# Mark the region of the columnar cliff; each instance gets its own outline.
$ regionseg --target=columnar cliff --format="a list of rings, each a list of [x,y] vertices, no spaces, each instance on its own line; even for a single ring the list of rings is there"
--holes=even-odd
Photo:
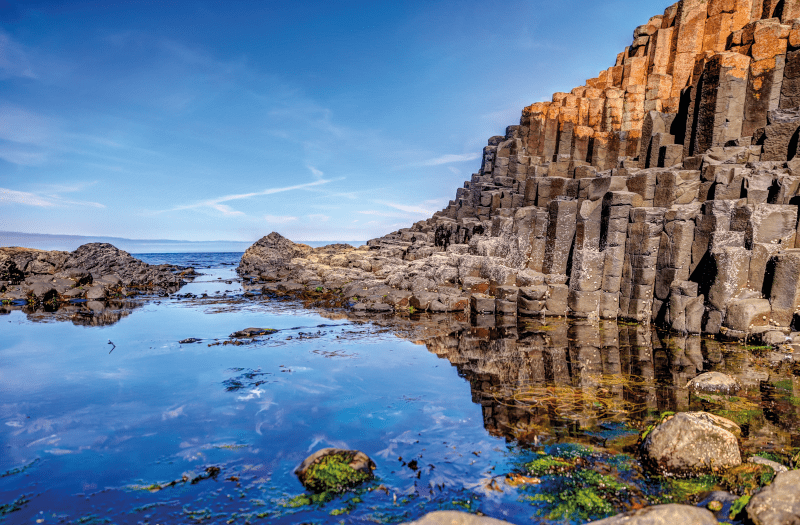
[[[681,0],[634,31],[632,44],[617,56],[616,62],[584,85],[523,109],[520,124],[508,127],[505,135],[489,138],[479,171],[459,189],[448,207],[426,220],[368,243],[368,247],[356,250],[340,246],[316,250],[298,245],[275,251],[285,240],[271,235],[246,252],[239,272],[255,279],[293,281],[298,291],[311,285],[342,290],[362,310],[408,309],[469,312],[502,316],[551,315],[649,320],[674,331],[745,337],[755,333],[774,343],[783,342],[800,322],[800,240],[797,235],[800,194],[800,121],[800,0]]]

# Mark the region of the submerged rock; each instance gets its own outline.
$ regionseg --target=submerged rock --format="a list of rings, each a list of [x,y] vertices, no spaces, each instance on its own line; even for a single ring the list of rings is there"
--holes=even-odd
[[[277,329],[265,328],[260,328],[250,327],[233,333],[229,336],[232,338],[243,338],[254,337],[264,335],[268,335],[277,332]]]
[[[778,474],[772,484],[768,486],[752,497],[746,508],[747,515],[755,525],[794,525],[800,523],[800,469]]]
[[[717,520],[711,512],[705,509],[688,505],[672,504],[665,504],[628,512],[590,523],[589,525],[687,525],[718,525]]]
[[[736,379],[728,375],[718,372],[706,372],[690,380],[687,386],[690,390],[706,393],[711,393],[731,395],[735,394],[742,388]]]
[[[653,468],[665,474],[685,476],[737,466],[742,463],[737,436],[741,435],[741,430],[733,421],[705,412],[684,412],[667,417],[646,434],[642,442],[641,449],[644,459]]]
[[[437,511],[428,514],[416,521],[407,523],[406,525],[510,525],[510,522],[499,520],[484,516],[479,516],[465,512],[453,511]]]
[[[304,460],[295,472],[299,479],[306,489],[316,493],[328,492],[339,493],[372,479],[376,465],[367,455],[360,451],[331,448],[325,448],[316,452]]]

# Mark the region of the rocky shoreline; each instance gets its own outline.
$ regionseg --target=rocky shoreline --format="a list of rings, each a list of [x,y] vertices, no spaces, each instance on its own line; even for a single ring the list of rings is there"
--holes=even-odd
[[[98,301],[115,300],[142,294],[165,295],[176,291],[194,277],[194,269],[168,265],[150,265],[139,260],[107,243],[90,243],[82,246],[72,252],[39,250],[15,247],[0,247],[0,304],[25,303],[32,305],[47,305],[52,307],[78,300]]]

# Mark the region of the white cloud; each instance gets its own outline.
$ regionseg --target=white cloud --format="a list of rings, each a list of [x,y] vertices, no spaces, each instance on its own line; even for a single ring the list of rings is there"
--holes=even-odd
[[[428,208],[424,208],[420,206],[407,205],[385,201],[375,201],[376,203],[396,209],[407,213],[421,215],[430,216],[438,210]]]
[[[264,196],[289,191],[317,186],[333,182],[333,180],[326,180],[322,179],[314,182],[302,184],[279,188],[275,188],[267,189],[262,191],[243,194],[237,194],[224,196],[210,199],[192,204],[184,205],[173,208],[166,211],[175,211],[200,208],[205,207],[210,207],[222,211],[217,207],[222,203],[237,200],[245,199],[260,196]]]
[[[41,207],[70,206],[86,206],[98,208],[105,208],[104,204],[88,201],[81,201],[64,199],[57,195],[44,195],[35,193],[18,191],[5,188],[0,188],[0,204],[18,204]]]
[[[316,179],[321,179],[324,175],[324,173],[320,170],[314,167],[309,165],[308,168]]]
[[[459,155],[449,154],[417,163],[418,166],[435,166],[452,163],[471,161],[478,159],[481,156],[477,153],[468,153]]]
[[[299,220],[298,218],[293,216],[283,216],[265,215],[264,218],[266,222],[273,224],[284,224]]]
[[[331,217],[321,214],[311,214],[306,217],[315,222],[327,222],[330,218]]]
[[[223,204],[217,204],[210,206],[213,208],[227,216],[240,216],[245,215],[243,212],[232,209],[231,207]]]
[[[47,207],[53,206],[53,203],[33,193],[23,192],[12,190],[4,188],[0,188],[0,203],[5,204],[11,204],[11,203],[28,205],[32,206]]]
[[[458,169],[453,166],[448,166],[448,170],[455,174],[455,175],[459,175],[461,174],[461,170]]]

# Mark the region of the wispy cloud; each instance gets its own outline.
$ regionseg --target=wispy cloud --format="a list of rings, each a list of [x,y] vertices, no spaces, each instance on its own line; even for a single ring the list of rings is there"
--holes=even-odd
[[[57,195],[44,195],[35,193],[18,191],[5,188],[0,188],[0,204],[17,204],[40,207],[75,206],[85,206],[99,208],[105,208],[104,205],[96,202],[64,199]]]
[[[320,170],[314,167],[309,165],[308,168],[312,173],[313,176],[318,179],[322,179],[324,175],[324,173]]]
[[[245,215],[244,212],[234,210],[230,207],[224,204],[217,204],[215,205],[211,205],[211,209],[212,208],[222,213],[227,216],[241,216]]]
[[[414,164],[418,166],[435,166],[453,163],[471,161],[478,159],[481,156],[477,153],[457,154],[448,154]]]
[[[435,211],[439,211],[431,208],[425,208],[421,206],[415,205],[407,205],[386,201],[382,201],[378,200],[373,202],[408,213],[413,214],[431,216]]]
[[[318,222],[327,222],[330,218],[331,217],[321,214],[311,214],[307,216],[311,221]]]
[[[36,75],[33,71],[28,55],[23,46],[13,40],[7,33],[0,31],[0,78],[19,77],[35,79]]]
[[[201,208],[210,208],[215,209],[229,215],[237,213],[228,206],[219,206],[223,203],[238,200],[247,199],[255,197],[275,194],[290,191],[318,186],[332,182],[333,180],[320,179],[314,182],[277,188],[272,188],[261,191],[249,193],[228,195],[214,198],[202,201],[196,203],[179,206],[166,211],[176,211]]]
[[[283,216],[265,215],[264,218],[266,222],[273,224],[284,224],[296,221],[299,219],[293,216]]]

